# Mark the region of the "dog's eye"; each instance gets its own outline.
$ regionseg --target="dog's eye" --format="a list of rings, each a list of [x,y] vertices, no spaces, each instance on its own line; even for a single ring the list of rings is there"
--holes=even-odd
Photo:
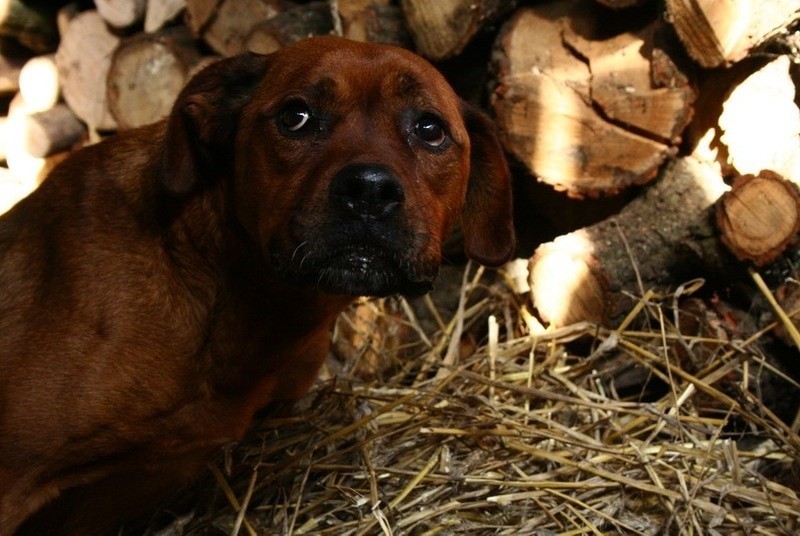
[[[447,135],[441,122],[438,118],[430,116],[422,116],[417,122],[415,126],[414,131],[417,137],[424,142],[429,145],[437,148],[442,146],[447,141]]]
[[[285,105],[279,116],[279,120],[281,127],[290,132],[295,133],[303,129],[308,123],[311,117],[311,112],[307,104],[298,100],[296,101],[291,101]]]

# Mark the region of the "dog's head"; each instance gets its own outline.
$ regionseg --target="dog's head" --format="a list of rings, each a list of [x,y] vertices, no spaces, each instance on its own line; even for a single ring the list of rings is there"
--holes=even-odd
[[[492,121],[462,102],[437,70],[416,55],[402,49],[327,37],[305,40],[267,56],[247,55],[218,62],[197,75],[182,92],[168,121],[163,181],[173,195],[188,195],[214,180],[230,181],[236,216],[249,235],[259,246],[276,272],[296,283],[315,286],[330,293],[356,295],[417,294],[428,290],[440,264],[442,243],[458,222],[462,225],[466,255],[485,265],[496,266],[508,259],[514,246],[509,173]]]

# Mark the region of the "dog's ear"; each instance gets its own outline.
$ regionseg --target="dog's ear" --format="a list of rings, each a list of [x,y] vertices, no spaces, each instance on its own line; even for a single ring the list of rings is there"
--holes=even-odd
[[[512,256],[515,246],[515,237],[512,213],[512,192],[510,173],[498,134],[496,125],[481,111],[462,102],[462,112],[471,143],[470,172],[465,204],[461,219],[465,252],[468,257],[486,266],[495,267],[504,263]]]
[[[205,177],[218,171],[231,162],[236,128],[240,112],[251,99],[267,68],[268,57],[251,53],[218,61],[205,68],[193,77],[178,97],[168,119],[162,162],[162,183],[166,190],[176,195],[188,194]]]

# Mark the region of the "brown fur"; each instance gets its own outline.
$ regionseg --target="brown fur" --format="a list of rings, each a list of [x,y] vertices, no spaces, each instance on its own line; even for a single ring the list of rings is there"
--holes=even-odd
[[[42,187],[0,219],[0,534],[102,534],[196,476],[219,445],[242,438],[256,410],[275,400],[296,400],[307,391],[328,351],[329,324],[356,294],[423,293],[437,272],[442,242],[461,218],[467,255],[492,266],[504,262],[513,248],[508,171],[491,122],[460,102],[441,76],[422,59],[397,48],[322,38],[304,41],[269,56],[247,55],[218,62],[197,75],[182,92],[168,120],[119,135],[74,154],[55,169]],[[338,176],[354,165],[379,166],[403,192],[389,217],[377,217],[369,206],[353,217],[342,204],[361,203],[359,191],[332,191]],[[280,126],[287,101],[306,101],[313,111],[314,128],[297,135]],[[440,148],[425,146],[415,130],[420,114],[433,114],[446,125],[448,141]]]

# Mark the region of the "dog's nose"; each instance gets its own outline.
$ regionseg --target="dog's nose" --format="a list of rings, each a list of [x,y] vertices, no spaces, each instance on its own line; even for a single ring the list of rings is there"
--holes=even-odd
[[[401,184],[392,172],[384,166],[374,165],[355,164],[343,168],[333,179],[331,188],[332,202],[351,216],[362,220],[379,219],[386,218],[398,210],[404,200],[404,192]]]

